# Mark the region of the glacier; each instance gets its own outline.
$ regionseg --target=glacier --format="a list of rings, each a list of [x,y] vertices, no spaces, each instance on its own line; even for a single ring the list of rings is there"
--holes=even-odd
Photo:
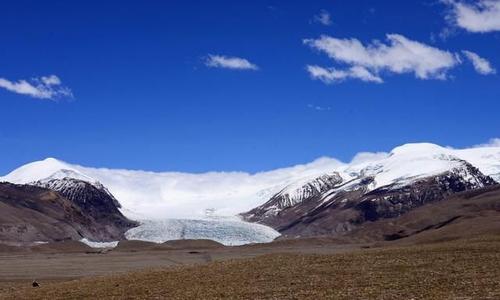
[[[126,238],[130,240],[138,240],[162,243],[169,240],[188,239],[208,239],[213,240],[228,246],[235,246],[253,243],[263,243],[270,242],[279,236],[280,234],[272,228],[258,224],[245,222],[236,217],[222,217],[224,218],[206,219],[181,219],[149,220],[141,221],[139,226],[131,229],[125,233]]]

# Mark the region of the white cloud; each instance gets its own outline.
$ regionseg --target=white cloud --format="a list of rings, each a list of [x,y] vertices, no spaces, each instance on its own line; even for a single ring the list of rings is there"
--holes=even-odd
[[[448,40],[448,39],[456,34],[456,29],[457,28],[448,26],[443,28],[436,34],[434,32],[430,34],[430,38],[432,43],[436,43],[438,38],[442,41],[444,42]]]
[[[340,70],[333,68],[325,68],[320,66],[314,65],[308,65],[306,68],[309,73],[311,78],[319,80],[327,84],[343,81],[347,79],[359,79],[366,82],[371,82],[382,83],[383,81],[379,76],[373,75],[370,71],[365,68],[361,66],[352,66],[351,68],[344,70]]]
[[[56,76],[54,75],[50,75],[48,76],[44,76],[40,79],[44,84],[49,85],[59,85],[61,84],[61,80]]]
[[[470,51],[464,50],[463,53],[472,63],[474,67],[474,68],[479,74],[486,75],[495,74],[496,70],[492,67],[489,61],[481,57],[475,53]]]
[[[209,55],[205,61],[205,65],[209,67],[222,68],[232,69],[237,70],[258,70],[258,66],[252,63],[246,59],[237,57],[231,57],[220,55]]]
[[[342,79],[349,78],[355,78],[368,81],[381,83],[383,79],[378,75],[382,72],[386,72],[399,74],[412,73],[419,79],[446,79],[447,71],[461,63],[457,55],[416,41],[411,40],[399,34],[387,34],[387,43],[376,40],[365,46],[359,40],[354,38],[348,39],[340,39],[324,35],[317,39],[305,39],[303,42],[307,45],[317,50],[324,52],[332,59],[336,62],[349,65],[348,70],[340,70],[348,75],[337,73],[335,69],[330,69],[329,73],[324,70],[317,69],[315,78],[332,79],[339,77]]]
[[[486,143],[480,144],[473,146],[473,148],[493,147],[500,147],[500,138],[492,138]]]
[[[463,1],[449,0],[441,0],[452,8],[446,18],[454,25],[462,28],[470,32],[482,33],[496,31],[500,31],[500,0],[478,0],[473,3],[467,3]]]
[[[331,109],[331,107],[327,106],[321,106],[312,104],[308,104],[307,107],[310,109],[318,111],[330,111]]]
[[[325,10],[321,10],[319,14],[314,16],[314,22],[319,23],[323,25],[328,26],[332,25],[332,23],[331,16],[329,12]]]
[[[71,90],[67,87],[62,85],[61,80],[55,75],[50,75],[38,78],[34,78],[30,80],[20,80],[16,82],[4,78],[0,78],[0,87],[12,92],[19,94],[30,96],[35,98],[55,100],[55,99],[63,97],[67,97],[72,98],[73,96]]]
[[[351,164],[358,164],[370,162],[380,160],[389,157],[390,154],[386,152],[358,152],[353,158],[350,163]]]

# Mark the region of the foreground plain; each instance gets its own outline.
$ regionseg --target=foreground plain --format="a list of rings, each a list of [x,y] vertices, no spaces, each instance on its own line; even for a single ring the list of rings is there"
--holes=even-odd
[[[340,299],[500,299],[500,236],[486,236],[478,238],[417,246],[393,246],[345,251],[334,250],[334,245],[321,247],[332,249],[330,254],[324,249],[321,254],[309,254],[303,251],[292,251],[292,247],[278,248],[262,256],[262,250],[254,249],[257,257],[237,259],[219,254],[220,261],[199,264],[167,267],[100,276],[89,276],[79,279],[57,278],[43,282],[39,289],[20,285],[22,281],[14,282],[8,287],[9,282],[4,280],[1,298],[6,299],[218,299],[323,299],[327,298]],[[177,255],[207,255],[197,251],[189,251],[181,254],[182,250],[177,250]],[[251,247],[242,252],[252,256]],[[213,249],[212,254],[223,250]]]

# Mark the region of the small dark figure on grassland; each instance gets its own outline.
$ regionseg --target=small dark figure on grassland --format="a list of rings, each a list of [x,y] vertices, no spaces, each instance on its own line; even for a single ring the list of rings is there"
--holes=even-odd
[[[35,280],[34,279],[32,283],[32,287],[36,288],[34,287],[40,287],[39,283]]]

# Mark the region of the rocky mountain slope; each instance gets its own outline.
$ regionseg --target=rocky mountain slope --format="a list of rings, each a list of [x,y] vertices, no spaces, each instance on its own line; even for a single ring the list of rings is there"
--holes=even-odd
[[[116,239],[122,239],[125,231],[138,225],[139,224],[126,218],[119,210],[121,206],[117,199],[101,184],[97,182],[90,183],[82,180],[66,177],[59,179],[51,178],[31,183],[33,185],[52,190],[57,192],[61,195],[70,200],[79,207],[84,215],[90,217],[100,224],[105,227],[108,234]]]
[[[271,226],[280,232],[285,237],[293,237],[323,235],[343,235],[355,229],[364,223],[389,218],[396,218],[424,204],[441,200],[454,193],[481,188],[497,184],[493,178],[485,175],[470,163],[453,155],[443,153],[439,147],[428,145],[408,145],[394,149],[387,157],[350,166],[308,182],[296,183],[287,187],[272,197],[269,201],[241,215],[246,220]]]
[[[126,231],[137,224],[128,220],[120,213],[115,205],[116,200],[104,192],[85,182],[72,179],[55,179],[45,183],[38,183],[39,186],[31,185],[19,185],[7,183],[0,183],[0,242],[4,244],[28,244],[68,240],[80,240],[84,238],[95,241],[106,241],[123,239]]]
[[[500,185],[496,185],[458,193],[447,197],[443,200],[425,204],[402,215],[398,218],[382,219],[372,222],[367,222],[342,237],[352,242],[389,241],[399,244],[422,244],[432,242],[448,241],[456,239],[473,238],[486,235],[498,235],[500,231]]]

